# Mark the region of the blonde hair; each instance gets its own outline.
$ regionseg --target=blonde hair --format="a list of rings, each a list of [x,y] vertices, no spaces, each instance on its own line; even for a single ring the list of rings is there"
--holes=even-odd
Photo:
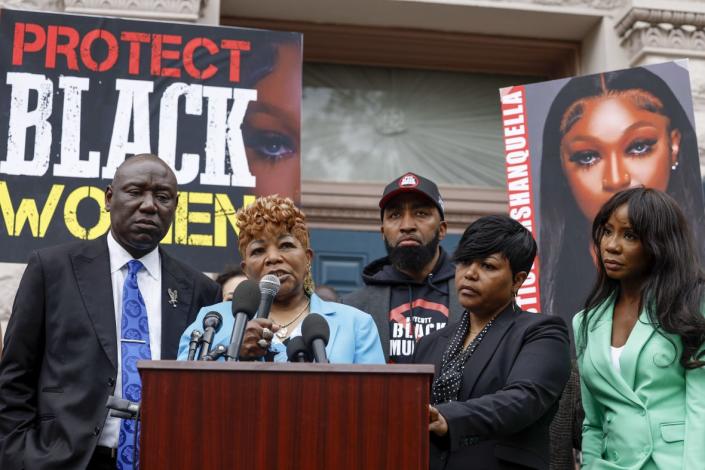
[[[239,230],[238,249],[241,258],[245,260],[246,247],[254,240],[269,237],[274,237],[286,233],[290,234],[298,240],[306,251],[310,246],[310,241],[306,223],[306,216],[294,203],[291,199],[273,195],[258,198],[251,204],[238,210],[236,224]],[[309,264],[309,269],[304,282],[304,288],[309,297],[314,290],[314,287]]]

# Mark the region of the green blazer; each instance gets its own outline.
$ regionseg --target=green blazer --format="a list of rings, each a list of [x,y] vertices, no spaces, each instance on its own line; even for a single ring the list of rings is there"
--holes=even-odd
[[[649,321],[646,311],[642,311],[625,345],[620,360],[621,373],[612,365],[610,353],[614,296],[592,312],[588,327],[588,340],[586,349],[582,352],[581,324],[584,312],[578,313],[573,320],[581,383],[582,401],[585,412],[582,443],[584,469],[697,469],[705,466],[705,367],[689,370],[683,368],[679,361],[683,344],[678,336],[657,331]]]

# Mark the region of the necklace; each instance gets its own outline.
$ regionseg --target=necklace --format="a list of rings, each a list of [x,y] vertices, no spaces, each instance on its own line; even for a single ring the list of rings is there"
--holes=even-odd
[[[310,304],[310,298],[304,307],[296,316],[293,320],[288,323],[284,325],[275,322],[273,322],[281,328],[274,334],[280,339],[283,340],[288,337],[288,327],[298,320],[302,316],[304,312],[306,312]]]

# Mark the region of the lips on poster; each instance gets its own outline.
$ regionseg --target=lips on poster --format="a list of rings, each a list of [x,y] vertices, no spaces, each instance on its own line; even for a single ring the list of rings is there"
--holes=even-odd
[[[524,308],[560,316],[569,321],[582,307],[596,276],[590,236],[592,220],[601,206],[616,192],[630,187],[643,186],[666,191],[677,200],[690,220],[700,247],[704,247],[705,227],[702,186],[687,60],[666,63],[500,89],[510,215],[531,230],[540,245],[537,260],[527,281],[519,292],[518,301]]]

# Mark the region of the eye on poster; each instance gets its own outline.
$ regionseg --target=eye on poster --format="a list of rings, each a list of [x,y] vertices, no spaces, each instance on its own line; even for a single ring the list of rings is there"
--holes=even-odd
[[[95,239],[109,230],[109,215],[104,209],[104,193],[118,166],[133,154],[154,153],[170,165],[178,178],[179,199],[174,222],[162,243],[176,256],[205,271],[220,271],[225,260],[237,258],[236,210],[260,195],[276,193],[300,201],[300,131],[302,36],[294,33],[21,11],[5,9],[0,12],[0,160],[0,262],[25,262],[31,250],[76,239]]]
[[[690,222],[698,244],[702,250],[705,231],[702,186],[687,60],[500,89],[510,216],[531,230],[539,245],[538,257],[526,282],[519,292],[518,302],[525,308],[563,317],[569,324],[574,314],[582,309],[596,276],[591,233],[592,222],[600,207],[615,193],[631,187],[642,186],[665,191],[677,200]]]

